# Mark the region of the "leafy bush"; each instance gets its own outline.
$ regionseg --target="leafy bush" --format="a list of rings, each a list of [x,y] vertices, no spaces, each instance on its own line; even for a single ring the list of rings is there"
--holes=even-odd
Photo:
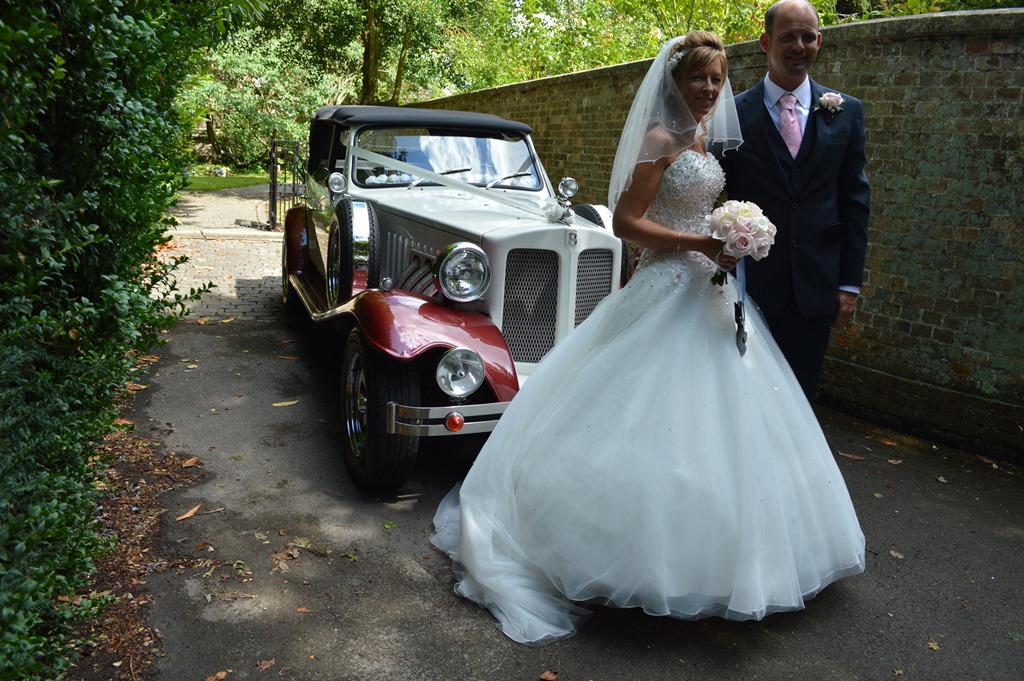
[[[118,0],[8,0],[0,17],[0,115],[5,133],[0,159],[0,417],[0,679],[55,678],[68,666],[69,634],[76,621],[94,614],[100,604],[76,596],[88,583],[93,558],[109,545],[94,521],[94,444],[110,431],[116,414],[115,399],[133,373],[131,352],[149,349],[195,295],[178,293],[172,276],[177,263],[158,260],[155,248],[164,242],[165,214],[187,164],[182,119],[173,103],[178,86],[193,67],[196,46],[214,41],[206,2],[203,17],[191,4],[167,0],[137,0],[127,8]]]

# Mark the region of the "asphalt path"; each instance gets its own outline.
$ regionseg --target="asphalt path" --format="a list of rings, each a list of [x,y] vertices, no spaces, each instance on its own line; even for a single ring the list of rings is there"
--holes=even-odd
[[[280,236],[242,227],[208,230],[185,225],[176,233],[173,252],[191,257],[178,276],[184,288],[207,281],[217,285],[166,338],[132,415],[140,433],[157,438],[164,450],[199,458],[201,475],[194,484],[164,494],[162,554],[170,559],[166,571],[150,576],[151,620],[161,635],[157,674],[162,681],[225,679],[392,680],[535,680],[552,671],[559,681],[667,679],[1024,679],[1024,479],[1014,468],[851,419],[824,408],[818,410],[868,538],[867,573],[830,586],[801,612],[774,615],[760,622],[681,621],[600,607],[575,638],[538,649],[517,644],[502,635],[488,612],[454,595],[451,565],[429,542],[432,515],[440,499],[463,477],[471,462],[439,452],[425,459],[410,484],[390,496],[365,495],[348,480],[340,457],[339,372],[341,341],[331,329],[288,318],[279,302]],[[197,514],[177,520],[201,503]]]

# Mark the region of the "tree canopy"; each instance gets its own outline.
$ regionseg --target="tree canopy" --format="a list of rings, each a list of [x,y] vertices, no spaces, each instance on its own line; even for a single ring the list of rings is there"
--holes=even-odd
[[[652,57],[664,40],[699,27],[719,34],[727,44],[756,39],[762,30],[764,12],[773,0],[417,0],[396,3],[383,0],[278,0],[228,43],[210,52],[207,78],[197,80],[190,106],[197,116],[214,120],[221,140],[214,149],[222,162],[244,167],[265,158],[270,135],[302,136],[311,111],[325,103],[400,104]],[[862,19],[958,9],[1010,6],[1013,0],[815,0],[823,26]]]

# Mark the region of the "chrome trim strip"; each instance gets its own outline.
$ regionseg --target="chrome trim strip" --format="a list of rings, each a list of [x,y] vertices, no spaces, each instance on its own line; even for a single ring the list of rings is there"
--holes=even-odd
[[[423,437],[465,435],[491,432],[506,409],[509,403],[505,402],[471,405],[451,405],[432,407],[411,407],[389,402],[387,406],[387,433],[392,434]],[[466,420],[464,427],[457,433],[448,430],[444,424],[445,419],[453,412],[461,414]]]

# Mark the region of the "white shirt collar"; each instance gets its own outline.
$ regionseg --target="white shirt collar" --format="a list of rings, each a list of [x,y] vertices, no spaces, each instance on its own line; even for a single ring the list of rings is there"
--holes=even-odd
[[[766,105],[770,108],[774,108],[782,96],[788,92],[792,92],[796,97],[798,101],[798,105],[806,112],[810,109],[811,92],[810,79],[805,77],[804,81],[794,90],[791,91],[785,90],[776,84],[767,75],[764,79],[765,89],[765,99]]]

